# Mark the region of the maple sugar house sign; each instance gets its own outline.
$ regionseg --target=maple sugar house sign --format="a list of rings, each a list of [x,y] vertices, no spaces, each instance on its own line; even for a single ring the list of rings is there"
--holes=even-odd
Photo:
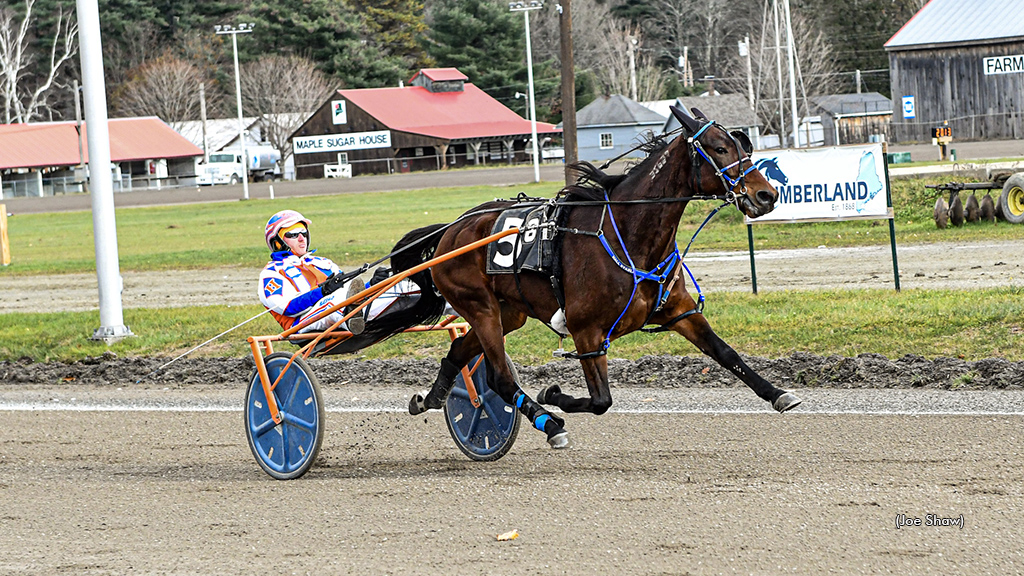
[[[391,148],[391,134],[389,130],[380,131],[326,135],[306,136],[293,138],[293,149],[296,154],[311,153],[337,152],[378,148]]]

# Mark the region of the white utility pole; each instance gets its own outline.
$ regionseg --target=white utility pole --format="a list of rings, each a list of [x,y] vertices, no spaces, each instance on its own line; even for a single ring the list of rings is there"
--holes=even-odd
[[[789,79],[792,118],[793,126],[793,148],[799,148],[799,120],[797,106],[795,80],[795,42],[793,34],[789,0],[784,0],[784,7],[787,30],[788,44]]]
[[[634,37],[630,36],[628,39],[628,51],[630,70],[630,75],[631,97],[634,102],[638,101],[637,78],[636,74],[635,53],[638,41]]]
[[[203,163],[208,164],[209,162],[209,142],[207,128],[206,100],[205,97],[205,81],[200,81],[199,86],[201,123],[202,123],[203,150],[204,156]]]
[[[756,111],[756,106],[753,86],[751,58],[749,47],[749,36],[746,36],[743,42],[739,43],[739,53],[741,57],[745,57],[748,79],[748,97],[752,108]]]
[[[785,138],[786,131],[785,127],[783,90],[781,61],[780,23],[778,9],[778,0],[774,0],[773,5],[773,12],[775,27],[776,56],[779,112],[779,119],[780,123],[779,130],[779,142],[780,148],[785,148]]]
[[[240,152],[244,168],[242,177],[243,189],[243,198],[248,201],[249,197],[248,183],[249,177],[249,162],[245,145],[244,129],[242,111],[242,105],[240,91],[240,84],[239,65],[237,49],[237,34],[251,33],[255,23],[242,23],[237,26],[231,25],[215,25],[215,31],[217,35],[230,34],[232,38],[235,79],[236,97],[237,108]]]
[[[524,15],[527,55],[528,78],[532,143],[533,159],[535,182],[540,182],[539,161],[540,156],[536,124],[535,94],[532,65],[532,50],[529,19],[529,11],[541,9],[543,5],[542,0],[531,0],[527,2],[509,2],[509,11],[522,11]]]
[[[111,172],[110,144],[100,30],[98,0],[77,0],[81,68],[82,74],[89,159],[90,189],[99,294],[100,325],[91,338],[109,344],[134,335],[124,323],[121,295],[123,284],[120,276]]]

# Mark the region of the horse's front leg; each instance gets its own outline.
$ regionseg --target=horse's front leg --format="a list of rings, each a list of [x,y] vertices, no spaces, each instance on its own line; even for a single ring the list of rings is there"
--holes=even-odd
[[[607,355],[602,355],[580,360],[590,396],[589,398],[578,398],[562,393],[560,387],[556,384],[548,386],[538,393],[537,398],[539,403],[556,406],[566,412],[588,412],[598,415],[604,414],[612,405],[608,376]],[[599,350],[602,340],[601,336],[597,333],[597,337],[588,338],[584,335],[574,335],[574,341],[577,345],[577,350],[582,353]]]
[[[705,354],[733,373],[757,394],[762,399],[772,403],[773,408],[781,413],[790,410],[801,403],[801,399],[791,392],[777,388],[750,368],[733,348],[723,341],[712,329],[703,315],[699,313],[695,313],[673,323],[670,328],[687,339]],[[688,293],[684,292],[681,298],[673,298],[680,303],[675,306],[666,306],[666,310],[661,312],[652,319],[654,323],[668,322],[687,311],[695,309],[696,305]]]

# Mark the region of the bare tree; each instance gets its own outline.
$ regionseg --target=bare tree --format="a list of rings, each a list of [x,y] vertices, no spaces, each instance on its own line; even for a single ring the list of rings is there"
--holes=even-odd
[[[789,83],[788,56],[785,45],[785,28],[781,29],[782,47],[781,90],[778,82],[779,74],[777,63],[774,26],[766,12],[765,25],[760,32],[750,38],[750,55],[752,66],[753,82],[758,118],[769,132],[780,133],[780,97],[785,101],[782,106],[787,132],[792,131],[789,103]],[[808,97],[834,93],[839,88],[840,78],[834,56],[834,50],[823,32],[815,27],[809,19],[801,15],[793,15],[794,41],[796,52],[796,78],[798,105],[798,113],[802,116],[808,113]],[[745,63],[736,56],[725,67],[726,77],[720,82],[730,91],[747,94],[747,76]]]
[[[666,85],[664,73],[657,65],[655,56],[644,49],[643,38],[639,28],[626,26],[610,18],[602,25],[600,37],[602,41],[597,50],[598,65],[595,72],[606,94],[621,94],[631,98],[632,84],[629,53],[630,44],[635,41],[634,62],[637,86],[637,100],[642,101],[655,100],[662,97]]]
[[[29,43],[32,39],[31,34],[38,32],[33,24],[32,13],[36,0],[25,0],[25,13],[21,21],[17,23],[13,8],[8,6],[0,8],[0,95],[4,103],[4,118],[6,123],[27,123],[47,112],[52,112],[49,99],[55,88],[61,88],[58,79],[62,67],[77,51],[78,24],[69,14],[65,14],[62,8],[58,8],[48,62],[40,69],[34,65],[40,56],[32,51]],[[38,76],[31,75],[34,70],[42,70]]]
[[[120,116],[157,116],[174,128],[180,128],[182,122],[199,119],[200,105],[198,95],[198,86],[204,79],[202,72],[190,63],[169,54],[149,61],[136,69],[130,81],[123,85],[121,91],[116,95],[114,107]]]
[[[261,117],[263,124],[263,135],[281,154],[283,161],[292,154],[290,136],[323,102],[331,90],[327,80],[311,60],[297,56],[270,55],[245,65],[240,77],[243,106],[247,113]]]

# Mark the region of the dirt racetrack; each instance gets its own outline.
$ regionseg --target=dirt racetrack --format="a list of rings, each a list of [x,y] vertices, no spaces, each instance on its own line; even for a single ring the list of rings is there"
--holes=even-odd
[[[0,494],[4,501],[0,539],[0,573],[7,574],[567,574],[1011,574],[1024,572],[1024,543],[1019,521],[1024,510],[1024,466],[1021,459],[1021,414],[1006,415],[619,413],[569,420],[576,445],[569,451],[550,451],[539,432],[523,429],[511,453],[495,463],[473,463],[455,449],[438,412],[418,417],[383,411],[330,411],[320,464],[299,481],[277,482],[262,474],[248,453],[239,411],[148,410],[62,411],[4,409],[5,431],[0,438]],[[498,542],[496,535],[516,529],[516,540]],[[897,526],[900,516],[921,525]]]

